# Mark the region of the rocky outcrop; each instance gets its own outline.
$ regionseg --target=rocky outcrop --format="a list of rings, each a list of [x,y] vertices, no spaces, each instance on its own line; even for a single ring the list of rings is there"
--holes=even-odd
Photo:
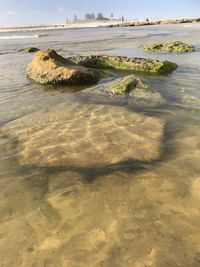
[[[148,20],[143,21],[139,21],[127,22],[116,24],[111,25],[108,27],[125,27],[142,26],[148,26],[162,24],[174,24],[191,23],[196,23],[200,22],[200,18],[196,18],[192,19],[181,19],[157,20],[153,20],[151,21],[147,19]]]
[[[90,55],[92,56],[84,56],[70,57],[69,60],[72,61],[77,64],[80,65],[91,68],[104,69],[109,68],[121,70],[124,70],[148,73],[163,74],[168,74],[177,69],[178,66],[176,64],[169,61],[165,61],[161,62],[161,61],[145,58],[131,58],[120,56],[95,55]]]
[[[91,69],[111,69],[132,71],[139,72],[161,74],[166,74],[170,73],[178,67],[176,64],[169,61],[161,61],[145,58],[130,58],[119,56],[94,55],[88,56],[80,56],[67,58],[64,58],[58,54],[54,50],[49,49],[37,52],[31,62],[26,69],[26,73],[27,77],[33,80],[38,83],[45,84],[79,85],[94,84],[101,78],[100,72]]]
[[[174,41],[176,42],[164,43],[166,44],[160,43],[147,46],[143,46],[143,49],[150,52],[163,52],[178,53],[182,53],[195,51],[195,50],[193,46],[179,41]]]
[[[176,19],[162,20],[161,19],[160,24],[176,24],[189,23],[198,22],[198,18],[194,19]]]
[[[38,83],[45,84],[53,84],[74,85],[79,85],[92,84],[98,82],[98,75],[92,71],[80,66],[69,60],[64,58],[58,54],[53,50],[48,49],[41,51],[37,52],[31,62],[28,66],[26,72],[27,77],[33,80]]]
[[[102,105],[74,103],[69,101],[56,107],[40,111],[19,119],[6,125],[2,128],[2,132],[7,136],[16,138],[18,142],[18,157],[20,165],[47,166],[67,166],[91,168],[95,168],[127,161],[142,161],[147,162],[158,159],[162,154],[162,144],[164,124],[162,120],[152,117],[129,111],[125,108],[117,106]]]

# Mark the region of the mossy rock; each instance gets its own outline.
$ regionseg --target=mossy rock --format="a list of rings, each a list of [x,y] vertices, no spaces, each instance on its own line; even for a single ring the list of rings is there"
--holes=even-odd
[[[134,75],[129,75],[125,77],[113,84],[109,87],[108,86],[107,92],[114,94],[121,95],[125,95],[123,94],[129,93],[135,89],[135,88],[139,88],[144,89],[148,88],[148,86],[140,80],[140,78]]]
[[[78,65],[71,61],[62,57],[53,50],[48,49],[41,51],[37,52],[31,62],[28,66],[26,70],[26,76],[31,79],[38,83],[43,84],[49,84],[72,85],[79,85],[79,86],[83,85],[92,84],[96,83],[99,79],[99,75],[94,71]]]
[[[32,47],[27,47],[29,48],[24,48],[19,50],[19,52],[32,53],[37,52],[40,50],[38,48]]]
[[[150,52],[161,52],[178,53],[183,53],[195,51],[194,47],[191,45],[183,43],[179,41],[175,41],[177,42],[172,42],[164,44],[161,43],[155,44],[148,46],[143,46],[143,49]]]
[[[156,60],[145,58],[131,58],[120,56],[95,55],[90,55],[92,56],[84,56],[70,57],[69,60],[70,60],[79,65],[80,65],[91,68],[104,69],[110,69],[108,68],[119,70],[124,70],[131,71],[148,73],[161,74],[168,74],[177,69],[178,65],[169,61],[164,61],[162,62],[158,60]]]
[[[107,92],[112,94],[115,95],[123,95],[128,94],[129,96],[138,100],[148,100],[152,102],[163,102],[163,99],[160,93],[156,91],[151,88],[146,84],[138,77],[134,75],[129,75],[112,84],[106,89]]]

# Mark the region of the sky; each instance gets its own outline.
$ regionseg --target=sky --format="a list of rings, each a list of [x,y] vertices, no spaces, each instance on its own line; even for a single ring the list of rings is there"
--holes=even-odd
[[[49,0],[0,0],[0,26],[30,25],[31,24],[46,24],[63,23],[67,20],[65,18],[72,19],[75,13],[78,18],[83,18],[87,12],[91,13],[91,12],[95,13],[102,12],[104,15],[109,17],[112,12],[115,17],[121,17],[122,15],[129,20],[133,19],[152,18],[167,18],[200,17],[200,0],[112,0]]]

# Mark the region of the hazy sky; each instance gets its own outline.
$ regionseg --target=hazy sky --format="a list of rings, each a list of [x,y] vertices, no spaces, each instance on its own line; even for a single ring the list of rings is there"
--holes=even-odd
[[[75,12],[79,18],[84,17],[85,12],[95,12],[93,13],[102,12],[108,17],[112,12],[116,17],[123,16],[129,19],[152,17],[155,18],[189,17],[200,17],[200,0],[112,0],[51,0],[0,0],[0,26],[24,24],[53,23],[63,23],[68,18],[73,18]]]

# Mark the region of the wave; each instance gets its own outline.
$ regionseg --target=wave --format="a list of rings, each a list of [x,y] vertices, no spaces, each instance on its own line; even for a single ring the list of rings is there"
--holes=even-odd
[[[49,35],[50,34],[43,34],[39,35],[10,35],[0,36],[0,40],[16,39],[23,39],[38,38],[45,37]]]
[[[4,40],[11,39],[22,39],[35,38],[39,38],[39,35],[10,35],[8,36],[0,36],[0,37],[1,40],[6,39]]]

